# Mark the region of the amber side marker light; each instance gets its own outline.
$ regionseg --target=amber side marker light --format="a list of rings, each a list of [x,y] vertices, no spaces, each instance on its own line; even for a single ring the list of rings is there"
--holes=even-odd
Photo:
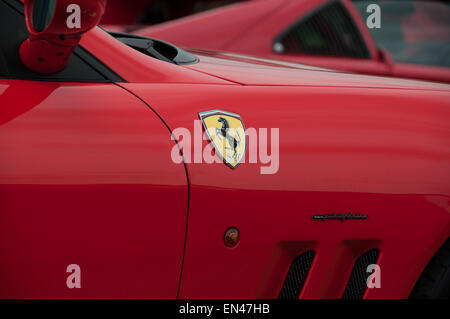
[[[232,248],[237,246],[239,244],[240,240],[240,234],[238,229],[234,227],[231,227],[225,232],[224,237],[224,243],[228,248]]]

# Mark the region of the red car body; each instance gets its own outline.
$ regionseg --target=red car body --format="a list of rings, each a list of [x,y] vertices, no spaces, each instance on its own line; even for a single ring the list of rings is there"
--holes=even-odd
[[[434,254],[450,236],[450,90],[448,85],[341,73],[292,64],[203,51],[192,51],[200,60],[196,64],[179,66],[150,57],[124,44],[98,28],[87,33],[81,41],[81,47],[99,61],[110,71],[98,68],[108,78],[103,81],[67,80],[60,77],[38,77],[2,74],[0,83],[0,298],[277,298],[293,259],[307,251],[314,250],[316,255],[299,298],[341,298],[356,260],[369,249],[380,249],[378,263],[382,270],[382,287],[365,291],[364,298],[406,298]],[[219,108],[240,114],[246,126],[256,128],[280,128],[280,165],[277,174],[260,175],[260,164],[243,163],[234,170],[223,164],[173,163],[170,150],[178,143],[171,138],[171,132],[180,127],[191,129],[200,112]],[[313,220],[312,215],[345,212],[368,214],[367,220]],[[66,266],[77,263],[81,268],[81,289],[68,289]],[[231,249],[224,245],[223,234],[230,227],[237,227],[242,235],[239,245]],[[0,0],[3,15],[11,8],[4,4],[13,0]]]
[[[394,62],[386,50],[380,51],[358,11],[350,0],[255,0],[240,3],[215,10],[172,21],[142,29],[136,32],[143,35],[159,38],[181,46],[233,52],[273,59],[282,60],[359,73],[436,81],[450,83],[450,68],[443,66],[424,65],[401,62]],[[302,53],[276,53],[275,46],[279,41],[280,37],[298,24],[328,5],[335,5],[336,3],[340,5],[356,28],[367,52],[366,58]],[[450,38],[449,28],[444,29],[435,26],[429,16],[420,13],[421,8],[417,8],[419,12],[409,18],[413,26],[425,26],[430,25],[435,37],[440,34],[442,43],[448,42]],[[414,32],[404,26],[404,41],[414,43]],[[379,32],[392,32],[388,30],[383,31],[383,24]],[[434,37],[424,34],[427,40]]]

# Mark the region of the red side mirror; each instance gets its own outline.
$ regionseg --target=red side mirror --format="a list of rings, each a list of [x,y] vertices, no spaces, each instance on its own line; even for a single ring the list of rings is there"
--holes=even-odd
[[[99,22],[105,10],[106,4],[106,0],[24,0],[26,25],[31,36],[21,44],[19,51],[20,57],[24,65],[35,73],[44,74],[50,74],[59,72],[63,70],[67,64],[73,51],[79,42],[83,34],[96,26]]]

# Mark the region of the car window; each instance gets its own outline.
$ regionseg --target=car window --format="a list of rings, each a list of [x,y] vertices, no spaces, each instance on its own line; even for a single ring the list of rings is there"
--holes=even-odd
[[[368,50],[360,33],[350,15],[340,2],[334,1],[318,8],[307,16],[303,17],[274,40],[274,51],[278,53],[320,55],[359,58],[370,58]]]
[[[450,67],[450,5],[446,3],[434,1],[381,1],[376,3],[380,5],[381,13],[381,27],[369,29],[378,47],[383,48],[388,51],[394,61],[398,62],[418,64]],[[353,3],[360,13],[365,21],[369,15],[366,11],[368,5],[374,1],[354,1]]]

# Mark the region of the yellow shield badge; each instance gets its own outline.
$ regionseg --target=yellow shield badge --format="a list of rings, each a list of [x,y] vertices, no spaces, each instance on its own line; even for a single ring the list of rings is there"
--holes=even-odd
[[[217,110],[198,113],[208,137],[220,158],[231,168],[236,168],[241,162],[244,159],[247,147],[247,139],[245,133],[245,128],[240,116],[240,115],[233,113]]]

